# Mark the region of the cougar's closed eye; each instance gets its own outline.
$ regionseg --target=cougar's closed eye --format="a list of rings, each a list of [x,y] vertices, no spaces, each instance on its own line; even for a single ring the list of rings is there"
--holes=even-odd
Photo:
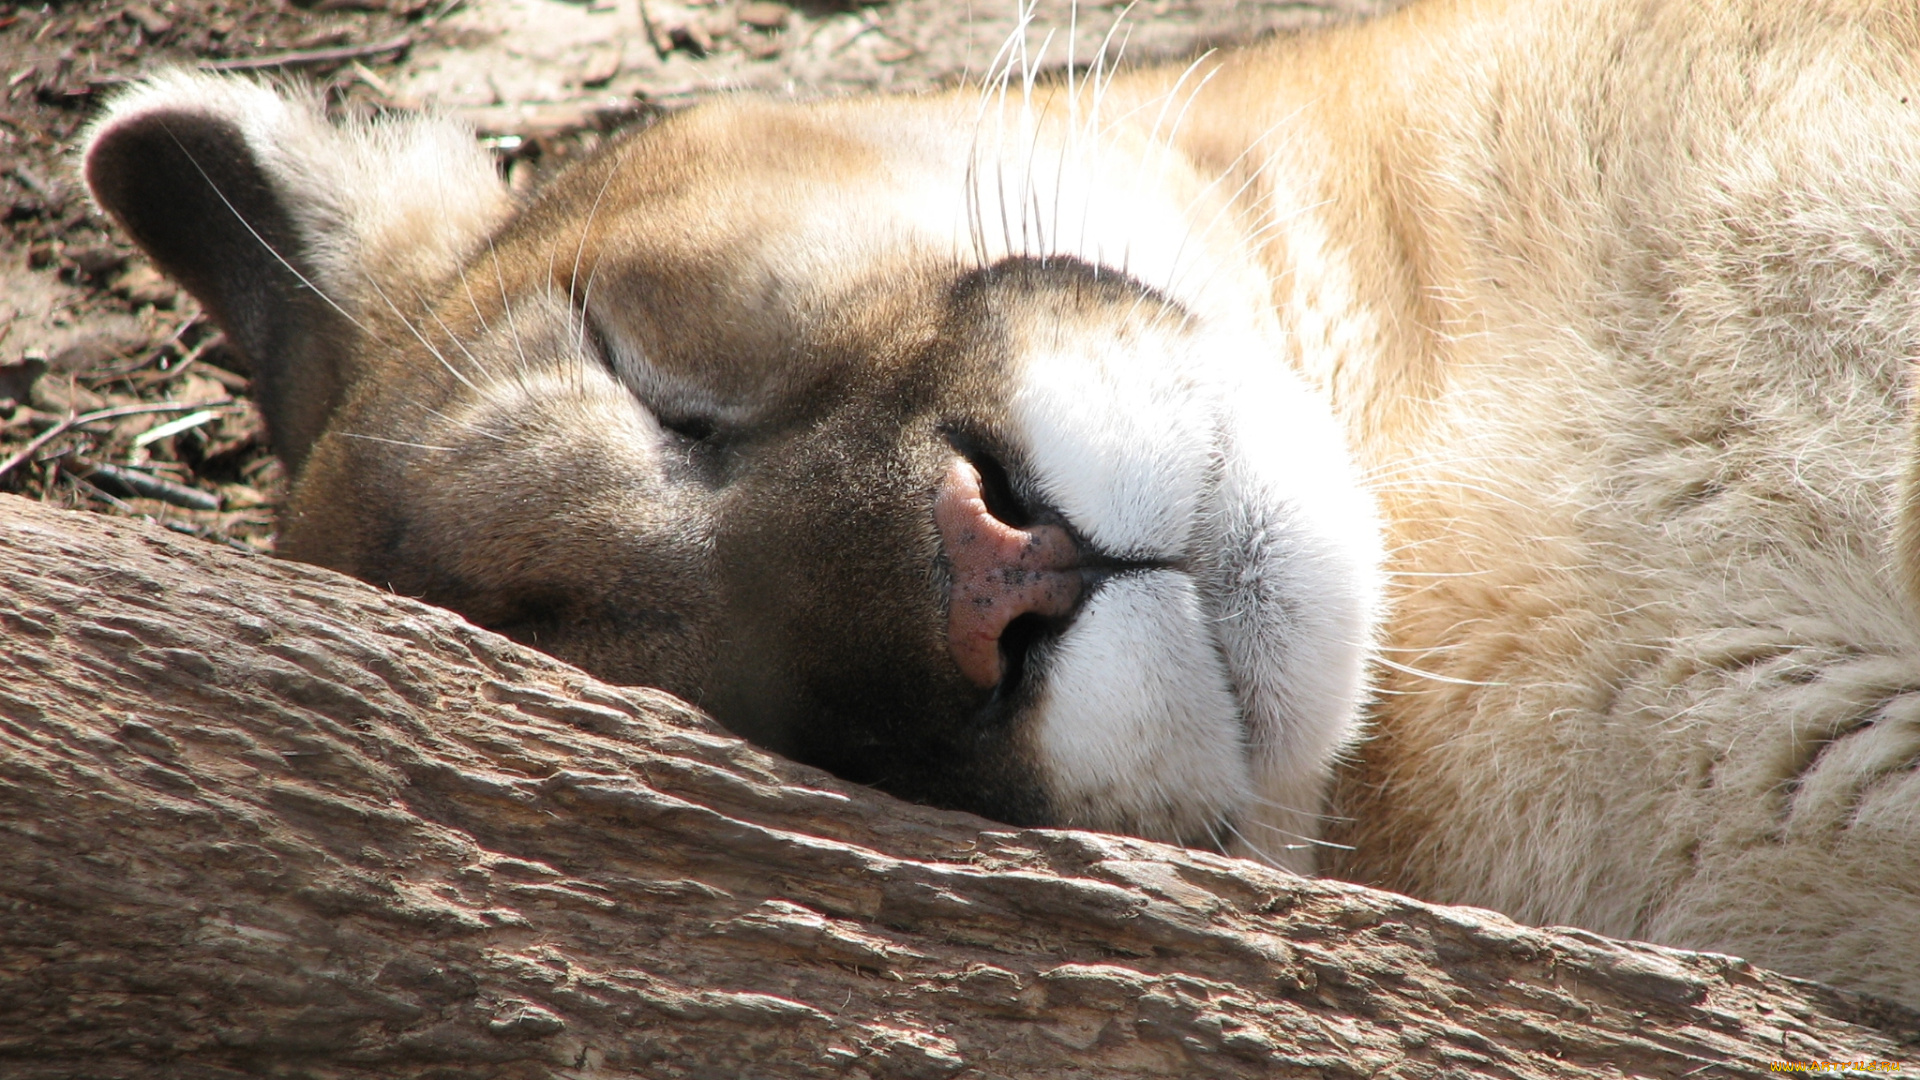
[[[720,429],[717,421],[707,417],[695,415],[679,415],[656,413],[656,417],[661,427],[694,443],[705,443],[717,437]]]
[[[640,404],[651,414],[660,428],[693,445],[713,444],[723,432],[719,410],[704,392],[666,376],[645,359],[638,349],[622,347],[605,329],[590,309],[579,313],[583,326],[582,339],[606,369],[631,390]]]

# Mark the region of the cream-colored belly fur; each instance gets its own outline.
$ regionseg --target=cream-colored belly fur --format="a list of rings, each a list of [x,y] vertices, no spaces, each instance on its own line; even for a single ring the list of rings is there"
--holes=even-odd
[[[1371,740],[1339,784],[1330,870],[1428,896],[1621,935],[1741,953],[1782,968],[1920,1001],[1920,617],[1904,586],[1914,567],[1900,549],[1913,361],[1920,356],[1920,105],[1912,3],[1428,3],[1352,33],[1214,63],[1180,141],[1199,160],[1249,178],[1240,206],[1264,244],[1297,363],[1330,392],[1389,518],[1393,607]]]

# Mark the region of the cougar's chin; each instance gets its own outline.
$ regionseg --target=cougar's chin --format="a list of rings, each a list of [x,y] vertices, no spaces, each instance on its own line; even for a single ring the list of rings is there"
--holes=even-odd
[[[1354,736],[1380,598],[1381,540],[1371,501],[1363,492],[1324,400],[1280,364],[1274,341],[1259,331],[1222,330],[1183,316],[1160,318],[1120,334],[1107,327],[1032,324],[1021,339],[1025,363],[1012,400],[1013,427],[1040,497],[1070,523],[1094,558],[1117,568],[1089,590],[1069,624],[1028,651],[1027,747],[1060,823],[1211,846],[1309,871],[1315,823],[1333,759]]]

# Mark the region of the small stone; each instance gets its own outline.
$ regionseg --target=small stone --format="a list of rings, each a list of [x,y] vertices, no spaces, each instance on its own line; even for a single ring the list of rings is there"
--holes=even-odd
[[[791,12],[785,5],[767,0],[754,0],[739,8],[738,17],[741,22],[761,30],[777,30],[786,27]]]
[[[918,50],[910,45],[889,39],[875,50],[873,59],[882,64],[893,64],[902,62],[911,58],[918,54]]]
[[[743,50],[752,60],[768,60],[780,55],[784,44],[779,36],[753,33],[745,36],[741,44]]]

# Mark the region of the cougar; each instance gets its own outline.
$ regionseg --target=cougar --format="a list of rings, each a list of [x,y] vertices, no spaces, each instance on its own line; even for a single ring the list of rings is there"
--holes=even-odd
[[[441,605],[611,680],[664,687],[765,747],[897,794],[1018,824],[1126,831],[1608,934],[1720,951],[1920,1006],[1920,546],[1911,370],[1920,340],[1920,3],[1855,0],[1426,0],[1389,16],[1134,71],[1096,63],[1042,79],[1009,60],[984,81],[944,93],[803,103],[727,97],[663,118],[517,198],[466,130],[433,117],[330,123],[310,94],[232,78],[164,73],[124,93],[92,131],[83,169],[97,201],[211,312],[252,365],[276,449],[295,475],[278,550]]]

